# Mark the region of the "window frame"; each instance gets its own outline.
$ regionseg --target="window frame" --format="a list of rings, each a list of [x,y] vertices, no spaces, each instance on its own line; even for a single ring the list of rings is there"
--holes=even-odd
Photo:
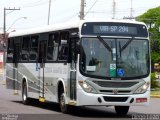
[[[38,56],[39,50],[38,52],[39,46],[39,34],[32,34],[34,35],[30,35],[30,39],[29,50],[29,54],[28,58],[30,62],[36,62],[38,58]],[[32,49],[37,49],[37,54],[35,59],[30,59],[30,55],[32,55],[31,52],[33,52]],[[33,46],[33,41],[31,41],[35,39],[31,39],[35,37],[37,41],[36,45],[37,44],[36,46]]]

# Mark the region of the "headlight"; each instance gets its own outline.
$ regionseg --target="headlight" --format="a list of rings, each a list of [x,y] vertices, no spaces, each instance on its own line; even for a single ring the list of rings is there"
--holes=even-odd
[[[146,92],[150,84],[151,83],[147,82],[144,84],[136,90],[135,91],[134,93],[137,94],[141,94]]]
[[[89,93],[96,93],[96,90],[90,85],[86,82],[81,80],[80,82],[79,80],[79,84],[83,89],[83,90]]]

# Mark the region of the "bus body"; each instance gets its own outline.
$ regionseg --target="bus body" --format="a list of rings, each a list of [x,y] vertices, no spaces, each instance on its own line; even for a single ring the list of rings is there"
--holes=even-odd
[[[84,20],[76,23],[56,25],[42,28],[11,33],[8,38],[7,49],[6,76],[6,84],[8,89],[13,89],[22,93],[22,99],[24,104],[28,104],[30,98],[38,99],[42,102],[49,101],[60,103],[61,112],[67,112],[69,105],[78,106],[115,106],[115,109],[118,114],[126,114],[130,106],[148,105],[150,97],[150,62],[149,39],[147,28],[145,24],[133,21],[107,20],[96,20],[94,21]]]

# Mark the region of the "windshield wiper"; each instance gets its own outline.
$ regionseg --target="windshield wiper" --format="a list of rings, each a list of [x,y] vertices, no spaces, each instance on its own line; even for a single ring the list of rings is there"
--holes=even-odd
[[[97,37],[99,40],[105,47],[106,48],[111,52],[112,52],[112,51],[111,47],[107,44],[101,36],[97,36]]]
[[[134,37],[133,37],[127,41],[125,45],[121,48],[120,47],[120,52],[121,52],[125,49],[126,49],[127,46],[133,41]]]

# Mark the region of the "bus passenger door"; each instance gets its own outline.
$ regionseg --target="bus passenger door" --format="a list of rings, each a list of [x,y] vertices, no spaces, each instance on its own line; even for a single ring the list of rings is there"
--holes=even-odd
[[[71,62],[70,67],[70,86],[69,84],[70,88],[70,99],[72,100],[76,100],[77,96],[76,98],[77,95],[76,94],[77,90],[76,92],[76,38],[71,38],[70,43],[70,52],[71,50],[70,55],[70,64]]]
[[[41,41],[40,40],[39,46],[39,50],[38,63],[40,64],[39,79],[40,79],[39,82],[39,94],[40,92],[39,96],[39,100],[40,102],[44,102],[45,100],[45,90],[44,86],[45,76],[45,72],[44,68],[45,68],[46,54],[47,41],[45,40]]]
[[[13,67],[16,69],[13,69],[13,80],[14,78],[13,89],[15,90],[14,93],[15,94],[19,93],[17,92],[19,91],[16,91],[20,89],[18,77],[18,65],[20,53],[20,44],[19,43],[15,43],[14,46],[15,47],[14,50],[13,63]]]

